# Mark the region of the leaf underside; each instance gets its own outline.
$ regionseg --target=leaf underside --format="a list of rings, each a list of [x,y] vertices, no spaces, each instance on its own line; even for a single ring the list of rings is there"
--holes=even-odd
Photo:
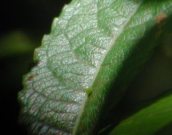
[[[102,116],[106,100],[112,91],[111,86],[112,82],[115,87],[113,91],[114,99],[113,103],[116,104],[125,90],[128,84],[141,67],[149,57],[153,49],[157,44],[154,40],[158,40],[161,35],[165,30],[163,24],[165,18],[166,20],[172,11],[172,0],[159,1],[157,0],[152,1],[144,0],[73,0],[70,5],[65,6],[59,18],[54,20],[52,27],[51,34],[44,36],[42,43],[42,46],[35,51],[35,60],[39,62],[24,79],[24,89],[19,94],[19,98],[23,107],[21,117],[30,128],[31,134],[50,135],[55,135],[59,134],[66,135],[73,133],[79,135],[83,134],[87,135],[93,134],[94,128]],[[148,39],[144,43],[138,43],[144,38]],[[151,31],[151,37],[144,36]],[[138,57],[134,59],[134,55]]]

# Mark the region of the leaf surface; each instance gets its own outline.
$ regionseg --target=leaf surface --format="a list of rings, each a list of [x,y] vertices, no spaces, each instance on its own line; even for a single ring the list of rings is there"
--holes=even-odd
[[[129,83],[149,57],[153,49],[157,44],[156,42],[165,30],[163,23],[165,19],[169,16],[172,11],[172,0],[158,1],[134,0],[73,0],[69,5],[65,6],[60,17],[55,19],[53,23],[51,34],[44,36],[42,43],[42,46],[35,51],[35,58],[38,63],[25,78],[24,81],[25,89],[18,94],[23,107],[22,112],[22,117],[27,125],[30,127],[33,134],[49,135],[68,134],[89,135],[97,132],[97,126],[103,115],[116,105],[120,99]],[[108,99],[113,94],[113,102],[109,102]],[[109,108],[105,109],[107,104],[110,104]]]

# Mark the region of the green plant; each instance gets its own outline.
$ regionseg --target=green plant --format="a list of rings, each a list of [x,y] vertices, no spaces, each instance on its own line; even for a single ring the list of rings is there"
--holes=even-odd
[[[129,131],[133,129],[131,125],[126,125],[124,120],[121,126],[116,126],[109,118],[115,117],[116,107],[122,99],[134,78],[139,73],[143,66],[151,57],[156,47],[164,41],[164,38],[172,32],[171,22],[172,4],[172,0],[166,0],[162,1],[158,0],[85,0],[73,0],[69,5],[65,6],[59,18],[54,20],[52,27],[51,34],[44,36],[41,47],[35,50],[35,59],[38,63],[24,79],[24,90],[19,93],[20,100],[23,107],[21,117],[30,128],[32,134],[50,135],[61,134],[90,135],[93,134],[125,134],[124,129],[129,128],[125,131]],[[133,116],[129,120],[138,118],[138,122],[142,123],[144,119],[143,115],[149,113],[154,113],[154,108],[158,106],[164,109],[171,106],[170,102],[166,104],[164,102],[170,101],[170,98],[166,98],[159,101],[153,105]],[[163,123],[154,128],[150,122],[150,131],[145,134],[153,134],[172,121],[164,116]],[[168,109],[162,113],[159,108],[160,113],[165,116],[171,113],[172,110]],[[142,128],[140,125],[134,124],[134,128]],[[158,124],[162,122],[162,119],[158,119]],[[131,132],[132,135],[139,134],[136,132]],[[111,132],[112,126],[116,127]],[[155,114],[154,118],[158,118]],[[124,124],[125,128],[121,128]]]

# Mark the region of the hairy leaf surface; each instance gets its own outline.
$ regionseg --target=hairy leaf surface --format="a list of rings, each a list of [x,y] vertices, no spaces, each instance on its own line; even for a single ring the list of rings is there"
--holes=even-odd
[[[144,0],[73,0],[69,5],[65,6],[59,18],[54,19],[51,33],[43,37],[42,46],[35,51],[35,58],[38,63],[24,79],[25,88],[19,95],[23,107],[22,112],[22,117],[27,125],[30,127],[33,134],[49,135],[66,134],[88,135],[96,133],[99,127],[98,123],[101,121],[103,116],[107,116],[109,111],[115,106],[120,99],[129,83],[149,57],[161,36],[166,30],[166,26],[164,22],[172,12],[172,1],[168,0],[160,1],[156,0],[152,1]],[[110,101],[107,99],[114,99]]]

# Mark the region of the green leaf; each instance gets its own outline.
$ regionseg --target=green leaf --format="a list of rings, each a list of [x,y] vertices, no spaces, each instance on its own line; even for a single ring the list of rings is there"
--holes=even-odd
[[[153,135],[167,126],[172,123],[172,107],[171,109],[172,103],[172,94],[161,99],[147,107],[138,112],[132,116],[121,122],[110,134],[111,135],[139,135]]]
[[[128,85],[150,56],[157,43],[160,39],[161,35],[171,29],[167,28],[164,20],[172,13],[172,0],[161,1],[127,0],[73,0],[69,5],[65,6],[59,18],[54,20],[52,28],[51,34],[44,37],[40,48],[35,51],[35,60],[39,62],[24,79],[24,90],[19,93],[20,100],[23,107],[22,112],[22,117],[26,124],[30,127],[30,131],[34,134],[49,135],[62,134],[66,134],[87,135],[96,134],[99,129],[99,124],[103,117],[108,116],[108,112],[116,105],[124,93]]]
[[[12,32],[0,38],[0,57],[1,59],[7,57],[17,55],[24,54],[30,52],[32,52],[34,48],[35,44],[26,34],[22,32],[16,31],[17,32]]]

